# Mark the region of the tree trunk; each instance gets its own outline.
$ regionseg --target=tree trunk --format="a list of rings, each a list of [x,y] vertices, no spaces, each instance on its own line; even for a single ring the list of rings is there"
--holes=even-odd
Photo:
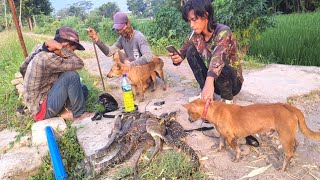
[[[302,12],[304,13],[306,9],[305,2],[305,0],[300,0],[300,4]]]
[[[33,27],[36,27],[37,25],[35,15],[31,16],[33,17]]]
[[[5,13],[4,11],[5,17],[5,27],[7,31],[8,29],[8,22],[7,18],[6,5],[6,0],[4,0],[4,9]]]
[[[28,17],[28,23],[30,31],[33,31],[32,22],[31,17]]]
[[[21,17],[22,11],[22,0],[20,0],[19,14],[19,25],[21,29],[22,27],[22,21]]]

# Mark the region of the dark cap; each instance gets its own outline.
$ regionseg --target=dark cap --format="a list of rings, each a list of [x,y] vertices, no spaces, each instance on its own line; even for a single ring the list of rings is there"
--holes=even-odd
[[[119,30],[123,28],[124,26],[128,21],[128,17],[126,13],[121,12],[117,12],[113,17],[113,29]]]
[[[85,50],[85,49],[79,42],[79,37],[78,33],[74,30],[68,27],[62,27],[58,29],[57,29],[55,37],[57,37],[68,40],[72,42],[76,43],[78,51],[79,50]]]

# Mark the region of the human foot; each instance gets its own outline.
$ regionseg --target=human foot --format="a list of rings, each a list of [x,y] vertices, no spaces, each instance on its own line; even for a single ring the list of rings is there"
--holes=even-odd
[[[95,113],[88,112],[84,112],[84,113],[77,117],[73,118],[74,121],[79,120],[80,120],[90,117],[94,116]]]

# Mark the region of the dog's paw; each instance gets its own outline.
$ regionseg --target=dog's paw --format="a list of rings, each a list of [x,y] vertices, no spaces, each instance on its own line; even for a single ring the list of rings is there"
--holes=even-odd
[[[221,152],[221,150],[223,149],[219,148],[219,144],[216,143],[214,144],[210,147],[213,152]]]
[[[140,98],[139,101],[139,102],[143,102],[144,100],[144,98]]]

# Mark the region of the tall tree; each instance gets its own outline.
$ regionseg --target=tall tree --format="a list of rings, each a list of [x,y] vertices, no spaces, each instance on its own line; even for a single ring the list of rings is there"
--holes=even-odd
[[[73,16],[80,17],[83,21],[87,15],[87,12],[91,9],[93,4],[92,5],[91,1],[81,1],[70,5],[67,5],[69,6],[58,11],[56,15],[61,17],[62,18],[69,16]]]
[[[118,5],[116,4],[118,3],[112,2],[108,2],[104,4],[103,4],[99,7],[98,7],[96,11],[97,11],[98,15],[105,17],[107,17],[112,18],[113,16],[116,12],[120,11],[120,9]]]
[[[133,14],[139,16],[144,16],[146,8],[147,8],[147,5],[144,0],[127,0],[127,2],[128,10],[132,11]]]
[[[39,14],[49,15],[53,10],[51,3],[49,0],[23,0],[20,6],[20,0],[14,0],[14,1],[16,8],[21,7],[22,7],[21,10],[22,14],[21,17],[28,21],[30,30],[32,27],[31,21],[32,23],[31,17],[34,15],[41,15]]]

